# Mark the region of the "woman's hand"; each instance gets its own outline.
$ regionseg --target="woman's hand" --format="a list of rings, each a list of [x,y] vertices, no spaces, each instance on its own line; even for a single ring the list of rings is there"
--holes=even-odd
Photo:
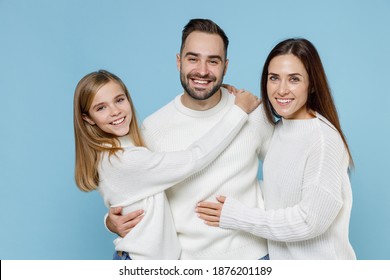
[[[206,201],[199,202],[195,210],[198,214],[198,217],[204,220],[205,224],[209,225],[210,226],[218,227],[219,225],[222,208],[226,198],[225,196],[219,196],[215,198],[219,201],[217,203],[211,202],[204,202]]]

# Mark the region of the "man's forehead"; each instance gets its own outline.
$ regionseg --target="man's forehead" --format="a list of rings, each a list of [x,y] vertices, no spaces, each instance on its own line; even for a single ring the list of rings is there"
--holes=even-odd
[[[192,53],[197,55],[208,56],[224,56],[224,44],[222,38],[218,35],[195,31],[190,34],[187,38],[183,50],[183,55],[188,53]]]

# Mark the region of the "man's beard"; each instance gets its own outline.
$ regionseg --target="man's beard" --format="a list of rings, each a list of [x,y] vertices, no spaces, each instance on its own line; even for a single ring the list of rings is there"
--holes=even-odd
[[[198,78],[196,77],[205,79],[211,77],[208,75],[203,76],[197,75],[187,75],[187,80],[188,82],[186,82],[185,75],[181,73],[180,74],[180,80],[183,88],[188,95],[192,98],[196,100],[206,100],[213,96],[220,88],[222,84],[222,78],[211,90],[207,91],[201,91],[200,95],[199,93],[200,92],[193,89],[189,86],[189,81],[191,79]],[[213,77],[213,81],[217,80],[215,79],[217,78]]]

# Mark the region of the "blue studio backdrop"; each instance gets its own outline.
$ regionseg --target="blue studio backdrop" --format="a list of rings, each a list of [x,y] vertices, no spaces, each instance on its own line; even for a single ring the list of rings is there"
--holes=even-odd
[[[350,229],[350,238],[359,259],[390,259],[390,191],[388,178],[390,153],[389,142],[390,130],[389,89],[390,1],[384,0],[349,1],[337,0],[320,1],[304,0],[290,1],[286,0],[274,1],[244,0],[240,1],[210,0],[189,1],[183,0],[160,1],[102,0],[0,0],[0,121],[1,127],[0,164],[0,259],[111,259],[114,236],[105,229],[102,219],[107,211],[98,192],[84,193],[78,190],[74,182],[73,92],[81,76],[98,69],[107,69],[122,78],[130,90],[141,121],[147,116],[171,100],[182,91],[176,66],[175,54],[179,52],[182,27],[192,18],[211,18],[224,29],[230,39],[229,56],[230,62],[225,81],[239,88],[246,88],[259,95],[259,82],[262,65],[269,51],[278,41],[291,37],[305,37],[316,45],[322,58],[340,115],[342,126],[350,144],[356,167],[351,176],[354,198]]]

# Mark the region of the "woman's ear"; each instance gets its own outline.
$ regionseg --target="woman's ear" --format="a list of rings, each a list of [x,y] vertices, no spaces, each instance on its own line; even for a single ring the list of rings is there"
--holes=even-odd
[[[86,114],[82,114],[82,116],[83,120],[87,122],[91,125],[95,125],[96,123]]]

